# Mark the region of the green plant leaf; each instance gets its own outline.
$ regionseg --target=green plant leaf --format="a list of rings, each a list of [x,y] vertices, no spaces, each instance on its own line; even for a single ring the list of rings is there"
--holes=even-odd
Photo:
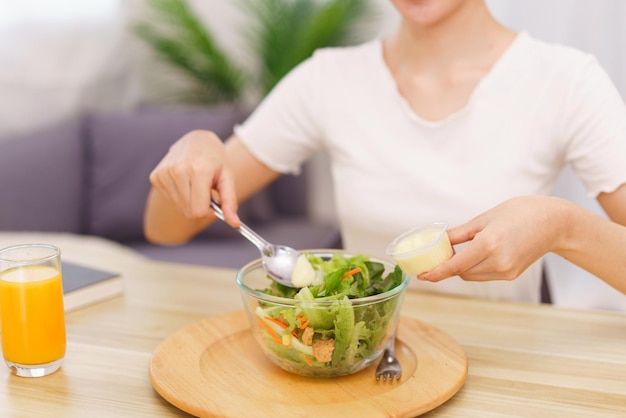
[[[211,103],[220,102],[235,102],[241,99],[250,76],[232,60],[228,54],[220,47],[213,34],[198,18],[185,0],[150,0],[150,5],[154,13],[154,17],[150,23],[144,22],[134,25],[134,32],[142,39],[152,46],[156,53],[167,62],[184,73],[196,84],[196,88],[201,90],[205,102]]]
[[[246,35],[260,62],[260,71],[259,80],[262,92],[266,94],[293,68],[312,55],[315,50],[322,47],[345,45],[360,40],[356,37],[350,40],[349,34],[354,34],[355,24],[369,12],[368,0],[240,0],[247,11],[256,17],[256,24],[246,30]]]
[[[151,46],[161,59],[183,74],[194,83],[193,89],[179,96],[206,103],[229,102],[242,102],[245,94],[252,90],[258,91],[261,96],[266,95],[285,75],[319,48],[352,44],[361,41],[365,36],[355,36],[357,26],[371,11],[368,0],[238,0],[238,4],[249,18],[249,22],[242,30],[258,63],[258,73],[251,74],[235,61],[229,53],[220,46],[211,30],[199,19],[186,0],[147,0],[155,16],[134,26],[134,33]]]

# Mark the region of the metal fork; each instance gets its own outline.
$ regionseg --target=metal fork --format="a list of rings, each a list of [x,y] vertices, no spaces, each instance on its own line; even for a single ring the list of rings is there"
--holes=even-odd
[[[402,369],[400,364],[395,355],[395,334],[388,342],[383,354],[383,356],[376,369],[376,378],[378,381],[382,377],[383,381],[389,380],[390,382],[394,379],[399,380],[402,374]]]

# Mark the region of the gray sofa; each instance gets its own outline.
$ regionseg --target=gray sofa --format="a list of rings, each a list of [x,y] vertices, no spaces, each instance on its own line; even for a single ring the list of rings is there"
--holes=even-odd
[[[259,256],[258,250],[234,230],[221,222],[213,224],[192,241],[184,245],[169,247],[153,245],[144,240],[142,228],[143,211],[149,187],[148,175],[174,141],[191,129],[210,129],[224,139],[231,134],[233,126],[243,120],[244,114],[228,106],[208,109],[142,109],[124,113],[88,114],[47,129],[17,138],[6,138],[0,141],[0,230],[64,232],[101,236],[119,242],[155,259],[236,268]],[[269,241],[299,248],[332,248],[340,245],[336,226],[312,221],[308,215],[307,188],[308,167],[298,176],[283,176],[266,189],[240,206],[240,217]]]

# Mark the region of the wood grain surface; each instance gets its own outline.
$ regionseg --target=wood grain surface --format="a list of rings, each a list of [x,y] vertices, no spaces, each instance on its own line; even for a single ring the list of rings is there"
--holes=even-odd
[[[467,375],[467,360],[462,348],[448,335],[429,325],[408,317],[401,317],[398,331],[397,352],[404,369],[400,381],[377,381],[375,377],[376,363],[353,375],[333,378],[315,378],[299,376],[285,371],[274,364],[264,355],[254,339],[244,312],[239,312],[206,318],[173,334],[161,343],[154,352],[150,365],[150,378],[157,392],[174,405],[196,416],[245,416],[251,413],[263,416],[305,416],[414,417],[437,407],[454,395],[462,385]]]
[[[119,272],[124,278],[124,295],[79,309],[66,315],[68,343],[65,361],[60,371],[47,377],[30,379],[13,376],[7,367],[0,363],[0,417],[107,417],[184,417],[190,415],[163,399],[151,384],[149,369],[153,354],[159,345],[180,330],[211,317],[241,310],[243,306],[233,270],[154,261],[146,258],[123,246],[100,238],[57,234],[2,232],[0,236],[0,246],[29,242],[44,242],[59,245],[64,259],[96,268]],[[556,417],[579,418],[624,418],[626,412],[626,313],[568,309],[544,305],[483,300],[417,292],[408,289],[401,314],[441,330],[459,344],[467,356],[468,374],[465,383],[454,396],[425,415],[429,418]],[[239,390],[245,391],[248,383],[246,376],[240,376]],[[261,412],[244,416],[263,417]]]

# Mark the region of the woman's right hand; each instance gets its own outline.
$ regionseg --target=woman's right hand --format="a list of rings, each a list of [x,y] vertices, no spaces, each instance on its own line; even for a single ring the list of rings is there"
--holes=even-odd
[[[214,214],[210,206],[210,200],[214,189],[217,193],[226,221],[234,227],[238,227],[240,222],[237,213],[238,201],[236,196],[234,175],[228,164],[224,144],[215,134],[209,131],[195,130],[185,135],[172,145],[167,153],[150,174],[149,178],[155,192],[173,204],[178,211],[187,219],[195,221],[208,221],[214,219]]]

